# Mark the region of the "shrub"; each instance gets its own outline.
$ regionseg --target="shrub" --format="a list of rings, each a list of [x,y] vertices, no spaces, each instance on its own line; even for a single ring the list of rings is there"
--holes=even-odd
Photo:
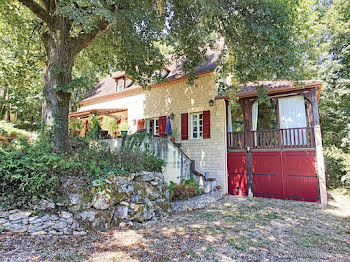
[[[204,192],[200,187],[199,183],[192,178],[187,180],[183,180],[181,183],[177,184],[171,181],[169,185],[169,189],[171,198],[171,200],[175,201],[178,200],[185,200],[195,196],[203,194]]]
[[[328,188],[335,188],[344,186],[344,185],[350,188],[349,184],[350,180],[346,178],[350,176],[350,154],[344,152],[340,149],[334,146],[331,146],[324,149],[326,165],[327,183]]]
[[[22,140],[18,145],[13,143],[7,148],[0,146],[0,202],[12,207],[23,206],[39,199],[48,197],[53,198],[59,194],[60,182],[64,180],[67,176],[74,176],[88,183],[94,180],[98,179],[102,180],[110,174],[120,174],[131,173],[139,171],[148,171],[161,172],[165,162],[149,152],[145,152],[138,149],[129,150],[123,149],[111,153],[106,144],[96,142],[88,144],[85,140],[80,140],[78,148],[64,154],[56,154],[54,150],[54,144],[50,133],[42,134],[32,145]]]

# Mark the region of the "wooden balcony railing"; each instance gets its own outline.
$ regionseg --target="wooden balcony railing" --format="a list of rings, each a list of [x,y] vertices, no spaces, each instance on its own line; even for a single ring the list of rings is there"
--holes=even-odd
[[[313,127],[304,127],[300,128],[278,129],[265,130],[261,130],[251,131],[250,134],[251,148],[260,149],[267,149],[290,148],[314,148],[315,146],[314,131]],[[244,140],[244,132],[229,132],[227,137],[228,145],[228,149],[243,149],[247,146]]]
[[[245,147],[244,134],[243,130],[242,132],[228,132],[227,134],[227,138],[228,148],[231,149],[244,149]]]

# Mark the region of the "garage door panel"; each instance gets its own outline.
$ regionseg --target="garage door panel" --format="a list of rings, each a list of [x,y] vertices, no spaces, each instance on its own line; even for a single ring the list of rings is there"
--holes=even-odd
[[[247,182],[246,159],[246,154],[243,152],[231,152],[227,154],[228,164],[228,179],[229,184],[228,186],[229,194],[237,195],[241,195],[243,196],[248,194],[247,186]]]
[[[287,199],[305,201],[317,202],[319,199],[318,179],[317,177],[315,165],[315,151],[295,151],[293,152],[283,152],[282,155],[283,175],[284,187],[284,198]]]
[[[247,175],[245,174],[229,174],[229,187],[228,185],[229,190],[229,194],[244,196],[248,195],[247,184]]]
[[[282,198],[283,196],[281,176],[281,169],[280,152],[253,152],[252,155],[253,182],[253,188],[254,196],[260,197],[275,198]]]

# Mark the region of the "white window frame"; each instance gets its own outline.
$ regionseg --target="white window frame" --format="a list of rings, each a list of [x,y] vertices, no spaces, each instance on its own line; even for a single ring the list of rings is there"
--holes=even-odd
[[[152,120],[153,122],[153,134],[151,134],[155,136],[159,134],[159,118],[152,118],[154,119],[149,119],[145,120],[147,121],[147,130],[150,134],[150,127]]]
[[[124,91],[125,87],[125,83],[126,79],[123,77],[122,77],[116,80],[116,92],[118,93]],[[122,83],[122,85],[119,84]]]
[[[197,112],[199,113],[194,113],[190,114],[190,129],[191,133],[190,135],[191,139],[196,140],[203,139],[203,112]],[[194,127],[196,127],[197,131],[196,130],[196,135],[194,135]],[[196,123],[194,123],[194,119],[195,115],[197,118]],[[201,123],[200,125],[200,121],[201,119]]]

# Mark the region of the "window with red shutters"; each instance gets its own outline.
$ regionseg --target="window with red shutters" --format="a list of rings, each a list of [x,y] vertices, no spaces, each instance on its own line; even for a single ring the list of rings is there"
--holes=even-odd
[[[181,139],[184,140],[188,140],[188,113],[185,113],[181,114]]]
[[[207,111],[203,111],[203,138],[205,139],[209,139],[210,137],[210,112],[209,110]]]
[[[140,130],[144,128],[144,124],[145,120],[143,119],[139,119],[138,122],[138,128],[136,129]]]
[[[166,128],[167,116],[163,116],[159,117],[159,135],[164,137],[166,136],[165,132]]]

